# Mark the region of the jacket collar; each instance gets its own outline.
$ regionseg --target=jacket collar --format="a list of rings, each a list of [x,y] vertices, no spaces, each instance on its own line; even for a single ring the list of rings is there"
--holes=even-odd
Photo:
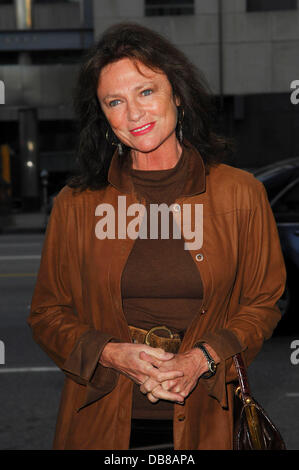
[[[192,196],[204,192],[206,189],[206,168],[203,160],[199,152],[188,141],[184,140],[183,145],[183,150],[186,154],[188,165],[187,175],[181,195],[184,196]],[[121,192],[130,193],[134,191],[133,184],[129,170],[131,166],[131,157],[129,151],[128,151],[122,155],[119,155],[117,148],[112,157],[108,173],[108,182]]]

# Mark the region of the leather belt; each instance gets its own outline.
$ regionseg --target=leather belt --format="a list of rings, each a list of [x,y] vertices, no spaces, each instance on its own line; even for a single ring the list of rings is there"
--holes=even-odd
[[[133,342],[140,344],[146,344],[152,347],[157,348],[162,348],[165,352],[177,353],[181,344],[182,340],[180,334],[176,333],[172,333],[170,329],[165,326],[158,326],[154,327],[149,330],[146,330],[129,325],[129,328]],[[153,332],[159,330],[166,331],[169,337],[163,337],[156,334]]]

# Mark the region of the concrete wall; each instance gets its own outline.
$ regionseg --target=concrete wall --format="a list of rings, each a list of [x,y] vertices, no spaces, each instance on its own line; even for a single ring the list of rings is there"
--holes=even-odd
[[[75,64],[32,65],[29,59],[29,65],[23,65],[18,64],[8,65],[0,65],[0,78],[5,84],[5,106],[1,106],[0,113],[0,121],[9,121],[18,120],[18,109],[27,106],[38,108],[38,119],[73,119],[71,92],[79,65]],[[79,2],[63,3],[51,3],[49,0],[49,4],[34,4],[33,13],[32,30],[62,30],[75,29],[79,30],[83,26]],[[18,36],[13,37],[5,36],[4,31],[17,31],[15,5],[0,5],[0,31],[2,41],[19,42]],[[46,38],[47,50],[51,40]],[[39,42],[38,47],[42,49],[44,45]],[[55,44],[52,45],[55,50]]]
[[[246,0],[224,0],[223,5],[223,80],[224,94],[230,95],[239,94],[274,93],[290,92],[290,82],[299,77],[299,11],[254,12],[246,13]],[[209,81],[214,92],[219,93],[219,55],[218,20],[218,0],[195,0],[195,16],[185,16],[144,17],[144,5],[142,0],[104,0],[94,2],[94,25],[96,38],[110,25],[123,20],[135,21],[163,34],[183,50],[192,61],[200,68]]]
[[[290,92],[290,83],[299,77],[299,11],[288,11],[253,13],[246,13],[246,0],[224,0],[223,5],[223,91],[225,95],[239,95]],[[123,20],[137,21],[163,34],[178,46],[199,68],[207,78],[214,93],[219,93],[220,86],[219,59],[218,0],[195,0],[195,15],[185,16],[144,17],[144,0],[95,0],[94,5],[94,29],[96,38],[110,25]],[[9,97],[20,97],[19,89],[24,93],[23,101],[29,96],[34,97],[32,105],[38,105],[36,91],[40,89],[40,107],[44,108],[44,101],[48,99],[47,91],[40,85],[45,82],[45,75],[52,77],[50,85],[52,90],[51,98],[61,109],[66,109],[65,101],[70,99],[69,88],[63,89],[66,78],[72,82],[74,72],[68,72],[70,66],[62,64],[58,66],[31,66],[27,68],[16,66],[0,66],[1,78],[7,85],[7,105],[13,105]],[[79,3],[66,4],[36,4],[34,8],[33,28],[46,29],[80,27],[80,12]],[[2,5],[0,9],[0,30],[15,28],[14,6]],[[27,83],[27,76],[32,76],[31,81],[37,85],[30,91],[30,82]],[[0,120],[5,119],[2,108]],[[9,91],[15,85],[14,94]],[[69,111],[65,111],[65,117],[69,116]],[[11,117],[15,111],[9,111]]]
[[[70,119],[73,117],[72,98],[72,91],[78,71],[78,67],[76,64],[72,65],[58,64],[60,65],[9,65],[0,67],[1,78],[5,84],[5,100],[6,106],[1,106],[0,113],[0,120],[8,121],[18,119],[18,108],[30,106],[38,108],[38,119]]]
[[[74,2],[68,3],[53,3],[49,0],[49,4],[35,4],[33,9],[32,20],[34,29],[59,29],[80,28],[80,8],[79,3]],[[0,31],[16,29],[16,18],[14,5],[0,5]]]

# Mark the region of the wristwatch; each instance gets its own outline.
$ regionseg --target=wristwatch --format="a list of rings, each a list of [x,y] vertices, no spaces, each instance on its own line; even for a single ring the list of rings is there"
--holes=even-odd
[[[207,350],[203,345],[202,343],[197,343],[193,346],[198,348],[202,351],[206,358],[208,363],[208,367],[209,369],[208,371],[203,373],[199,378],[207,379],[215,375],[217,369],[217,365]]]

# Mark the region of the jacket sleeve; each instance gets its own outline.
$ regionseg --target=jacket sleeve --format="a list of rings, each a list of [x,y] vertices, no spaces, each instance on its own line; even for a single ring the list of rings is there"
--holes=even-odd
[[[92,397],[96,388],[98,398],[107,394],[115,387],[118,377],[117,371],[101,366],[98,362],[103,349],[108,341],[119,341],[112,335],[96,330],[90,324],[82,322],[79,318],[75,307],[70,280],[70,270],[75,268],[68,254],[67,245],[71,236],[68,220],[68,213],[71,209],[63,189],[56,197],[47,226],[39,270],[32,298],[30,313],[26,323],[31,327],[34,339],[59,368],[71,379],[80,384],[87,387],[87,397]]]
[[[277,228],[271,207],[263,184],[256,180],[257,188],[257,199],[255,207],[251,210],[240,211],[239,241],[239,258],[237,278],[234,286],[241,286],[238,307],[230,316],[224,328],[213,331],[209,331],[197,340],[206,343],[212,347],[220,358],[220,362],[215,375],[209,379],[203,379],[199,382],[206,387],[209,394],[217,399],[223,408],[227,406],[226,384],[237,379],[237,374],[231,357],[240,351],[247,367],[260,350],[265,340],[270,338],[281,316],[277,303],[284,291],[286,278],[286,271]]]

